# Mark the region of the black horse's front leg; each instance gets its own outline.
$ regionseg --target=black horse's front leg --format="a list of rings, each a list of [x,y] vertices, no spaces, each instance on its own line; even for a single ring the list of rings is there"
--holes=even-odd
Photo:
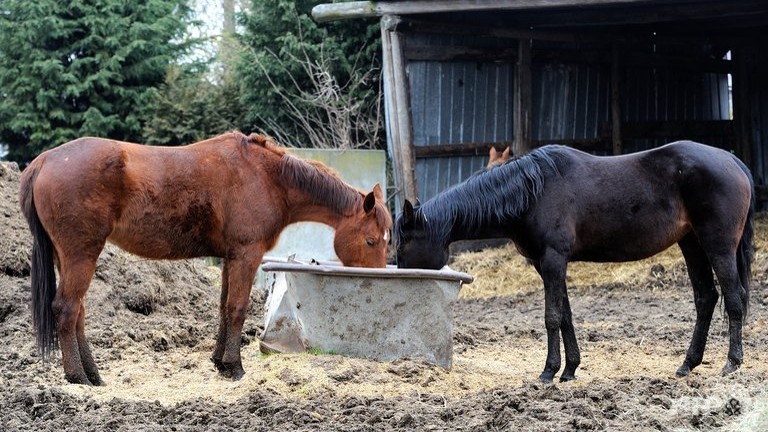
[[[551,383],[561,366],[560,345],[560,332],[563,321],[563,308],[566,297],[565,276],[567,264],[567,259],[560,254],[550,249],[544,255],[536,267],[543,279],[545,292],[545,325],[547,332],[547,356],[544,369],[539,378],[541,382]],[[568,340],[570,345],[571,340],[569,335]]]
[[[561,329],[566,360],[564,370],[560,377],[560,382],[575,380],[575,371],[580,363],[580,352],[575,333],[575,329],[573,325],[571,309],[567,292],[567,287],[565,287],[563,295],[562,316]]]

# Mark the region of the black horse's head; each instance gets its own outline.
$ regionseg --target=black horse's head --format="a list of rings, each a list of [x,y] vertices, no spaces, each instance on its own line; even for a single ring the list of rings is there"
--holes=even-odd
[[[417,205],[415,209],[409,201],[405,200],[403,211],[396,219],[394,232],[395,236],[396,255],[397,267],[402,268],[440,269],[447,263],[449,254],[447,245],[441,244],[435,240],[435,236],[429,234],[429,221]]]

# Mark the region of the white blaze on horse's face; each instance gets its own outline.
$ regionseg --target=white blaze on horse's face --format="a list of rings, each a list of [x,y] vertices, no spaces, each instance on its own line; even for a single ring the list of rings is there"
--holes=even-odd
[[[388,242],[389,240],[389,232],[388,230],[384,230],[383,234],[383,238],[384,242]]]

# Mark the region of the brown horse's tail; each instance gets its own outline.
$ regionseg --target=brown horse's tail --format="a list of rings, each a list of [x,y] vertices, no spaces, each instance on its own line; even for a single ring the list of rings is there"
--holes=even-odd
[[[751,190],[751,194],[750,205],[747,218],[737,251],[737,267],[741,284],[746,292],[744,300],[744,318],[747,315],[749,302],[749,287],[751,279],[751,269],[754,253],[753,239],[754,233],[754,227],[753,220],[755,211],[756,201],[754,183],[753,177],[748,167],[737,158],[735,158],[741,168],[747,176],[750,182]]]
[[[37,345],[43,359],[47,359],[51,351],[56,348],[57,340],[52,305],[56,292],[56,286],[53,257],[53,244],[48,234],[40,221],[34,201],[33,187],[42,164],[38,161],[34,161],[22,174],[19,199],[22,211],[29,225],[33,240],[31,263],[31,280],[33,320],[36,331]]]

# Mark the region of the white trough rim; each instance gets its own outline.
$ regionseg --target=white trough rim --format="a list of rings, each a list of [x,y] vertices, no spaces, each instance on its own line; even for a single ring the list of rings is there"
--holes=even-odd
[[[261,267],[264,272],[298,272],[337,276],[350,276],[380,278],[426,279],[456,281],[469,284],[474,280],[473,276],[465,273],[452,270],[447,266],[440,270],[416,269],[402,269],[395,266],[389,266],[382,268],[346,267],[336,264],[319,262],[311,263],[305,263],[294,261],[281,261],[265,258]]]

